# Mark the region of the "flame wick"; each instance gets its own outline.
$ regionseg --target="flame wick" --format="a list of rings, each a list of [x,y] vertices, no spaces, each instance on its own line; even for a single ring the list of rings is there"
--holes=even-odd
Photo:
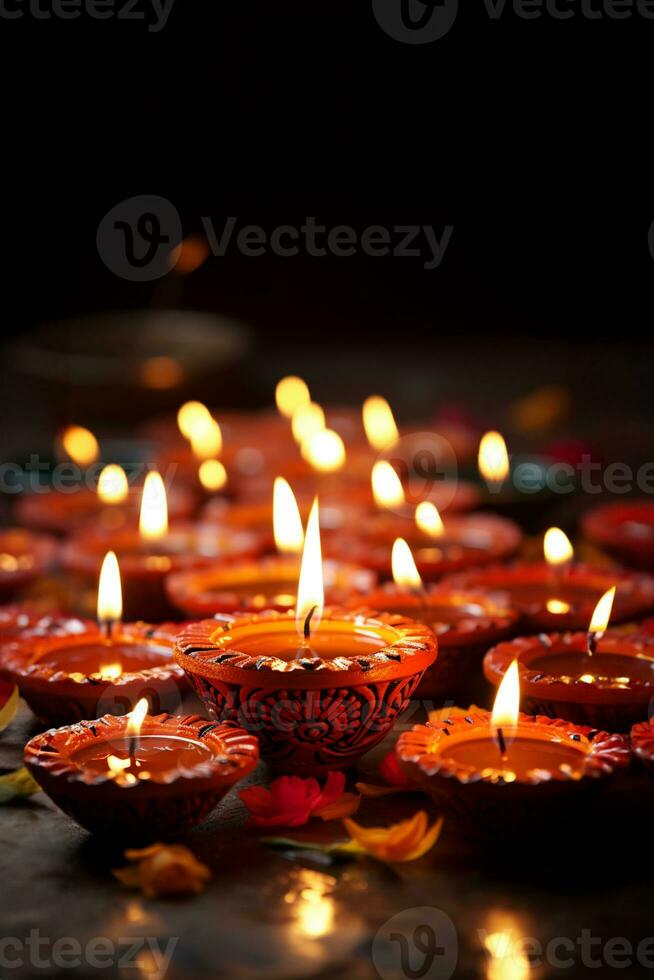
[[[104,628],[107,641],[111,642],[114,623],[114,620],[108,619],[102,624]]]
[[[314,605],[309,611],[305,619],[303,628],[304,638],[305,643],[309,643],[311,636],[311,620],[317,608],[317,605]]]
[[[505,760],[507,755],[506,744],[503,729],[502,727],[497,727],[497,737],[501,754],[502,760]]]
[[[596,653],[598,641],[604,633],[600,634],[596,632],[589,632],[587,645],[588,655],[592,658]]]

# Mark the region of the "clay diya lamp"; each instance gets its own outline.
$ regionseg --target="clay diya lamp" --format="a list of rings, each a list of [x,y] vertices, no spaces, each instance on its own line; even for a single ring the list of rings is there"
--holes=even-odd
[[[560,470],[550,472],[555,461],[549,457],[512,454],[510,458],[503,438],[500,433],[493,431],[485,434],[480,443],[478,454],[478,469],[486,492],[485,505],[495,513],[515,520],[530,533],[535,533],[545,524],[549,523],[548,518],[557,501],[557,494],[562,493],[569,495],[574,488],[572,478]]]
[[[421,579],[408,546],[402,539],[398,539],[393,547],[392,564],[394,582],[385,584],[364,597],[366,607],[380,610],[423,623],[433,631],[438,640],[438,658],[425,672],[416,692],[416,697],[439,702],[456,695],[475,674],[481,664],[484,655],[491,646],[515,634],[518,618],[518,614],[508,603],[481,590],[464,590],[436,584],[425,585]],[[361,609],[361,598],[352,597],[346,605],[351,609]]]
[[[552,527],[545,536],[545,563],[520,563],[509,566],[493,566],[462,573],[448,581],[455,587],[484,590],[503,597],[519,612],[521,633],[580,630],[586,627],[599,600],[613,585],[617,586],[612,615],[613,622],[620,623],[643,618],[654,606],[654,578],[572,563],[573,553],[572,546],[563,532]]]
[[[433,633],[424,625],[386,614],[367,617],[323,606],[318,508],[313,506],[307,528],[296,610],[285,613],[270,611],[240,616],[223,615],[188,626],[177,638],[176,658],[211,715],[219,720],[237,723],[259,735],[262,755],[276,768],[289,772],[315,774],[349,766],[383,738],[410,701],[423,673],[436,659],[437,645]]]
[[[631,747],[634,754],[641,762],[648,771],[650,775],[654,775],[654,725],[651,717],[649,720],[636,723],[631,729],[630,738]]]
[[[519,638],[496,646],[486,654],[483,665],[486,679],[497,687],[514,659],[519,662],[524,706],[528,712],[545,714],[611,731],[628,731],[633,724],[647,716],[654,689],[654,644],[632,639],[628,635],[605,635],[610,615],[613,589],[598,603],[587,633],[555,633]]]
[[[203,821],[232,787],[254,769],[258,760],[257,737],[232,726],[215,724],[197,716],[178,717],[165,714],[134,718],[148,704],[144,700],[130,716],[119,718],[111,715],[46,732],[31,739],[25,747],[25,763],[31,774],[56,805],[86,830],[123,842],[137,843],[173,839],[184,834]]]
[[[183,674],[174,661],[174,643],[179,624],[153,625],[121,622],[120,576],[115,556],[110,553],[104,563],[98,595],[98,623],[77,619],[59,619],[45,618],[3,645],[0,670],[3,676],[18,686],[25,701],[40,720],[53,724],[62,724],[107,713],[123,714],[131,709],[141,697],[148,696],[156,709],[177,709],[188,690]]]
[[[14,597],[37,579],[47,573],[54,565],[58,556],[58,545],[53,539],[45,535],[35,534],[20,528],[12,528],[0,530],[0,602]]]
[[[129,484],[124,470],[119,466],[111,464],[101,471],[96,488],[84,486],[76,487],[73,492],[49,489],[21,496],[16,505],[16,514],[19,521],[28,527],[58,535],[66,535],[84,528],[92,527],[102,530],[111,531],[137,525],[143,488],[142,484]],[[180,483],[174,483],[168,489],[168,507],[171,520],[185,520],[191,517],[197,504],[197,495]]]
[[[227,560],[257,556],[261,550],[261,542],[254,534],[216,526],[185,524],[168,526],[165,491],[159,474],[149,473],[144,491],[139,528],[113,532],[87,532],[72,538],[62,549],[62,566],[83,588],[92,589],[107,551],[114,551],[119,558],[125,591],[125,615],[127,619],[163,618],[175,614],[168,603],[163,582],[169,573],[209,565],[221,557]]]
[[[614,774],[627,768],[631,756],[625,737],[595,730],[559,719],[518,714],[519,692],[516,665],[507,678],[508,689],[512,689],[510,710],[503,706],[499,691],[493,714],[479,710],[426,725],[417,726],[400,736],[396,751],[400,766],[431,798],[440,812],[452,818],[447,825],[455,832],[486,839],[513,842],[518,839],[533,839],[534,833],[551,833],[553,828],[569,825],[571,812],[579,822],[587,814],[595,813],[598,796]]]
[[[336,535],[326,543],[329,556],[371,568],[387,579],[391,574],[391,548],[396,538],[404,538],[411,548],[422,580],[434,581],[449,573],[508,559],[514,555],[522,540],[521,530],[511,521],[487,513],[446,516],[442,520],[433,504],[426,502],[416,508],[415,520],[385,511],[370,516],[360,523],[357,534]]]
[[[583,533],[588,540],[621,562],[631,567],[654,571],[654,502],[647,500],[635,500],[604,504],[589,511],[582,518],[581,524]]]

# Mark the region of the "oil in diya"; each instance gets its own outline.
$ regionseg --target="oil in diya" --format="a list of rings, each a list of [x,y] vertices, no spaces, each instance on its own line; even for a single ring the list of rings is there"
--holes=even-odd
[[[362,601],[369,607],[402,616],[408,616],[431,627],[438,640],[438,658],[425,672],[416,693],[417,698],[430,699],[436,706],[445,699],[456,695],[475,675],[488,648],[498,642],[515,634],[518,615],[506,599],[493,596],[481,590],[466,590],[437,583],[426,584],[422,581],[408,543],[400,538],[393,545],[391,562],[394,582],[383,585],[362,598],[352,597],[347,604],[350,609],[360,608]]]
[[[219,720],[240,724],[258,735],[263,756],[279,770],[313,775],[349,766],[384,737],[407,706],[423,674],[436,658],[437,642],[430,628],[407,619],[385,613],[362,615],[324,606],[324,596],[318,503],[314,502],[307,526],[295,609],[283,613],[267,610],[260,613],[224,615],[187,626],[177,638],[176,659],[210,713]]]
[[[575,820],[583,819],[609,779],[616,772],[627,768],[631,756],[626,738],[620,735],[603,732],[556,718],[519,714],[520,681],[517,661],[512,662],[498,690],[492,714],[475,708],[468,714],[455,710],[452,717],[416,727],[400,736],[396,750],[400,766],[432,799],[441,812],[453,817],[447,825],[455,832],[491,839],[534,839],[534,835],[568,824],[573,813]]]
[[[143,623],[123,623],[120,573],[115,553],[109,552],[103,562],[98,590],[97,623],[75,619],[53,619],[42,623],[38,630],[29,630],[6,644],[3,651],[2,674],[19,686],[22,695],[36,716],[49,723],[59,724],[108,713],[125,714],[145,692],[159,708],[177,709],[188,689],[183,673],[173,659],[174,638],[180,624],[153,626]]]
[[[520,628],[522,634],[552,630],[557,631],[585,629],[599,599],[614,583],[617,588],[612,616],[614,622],[625,622],[642,617],[652,609],[654,602],[654,578],[645,575],[575,564],[572,544],[561,529],[552,526],[545,534],[543,545],[545,562],[522,562],[471,570],[452,577],[447,583],[463,588],[479,589],[503,595],[520,614]]]
[[[517,659],[520,665],[524,700],[528,711],[542,713],[598,728],[621,732],[626,731],[636,722],[647,716],[651,699],[654,694],[654,643],[631,639],[629,635],[607,634],[615,591],[612,587],[598,602],[587,632],[542,634],[532,637],[520,637],[512,641],[501,643],[489,650],[484,659],[484,674],[491,684],[498,686],[511,663]]]
[[[55,804],[87,830],[126,842],[145,842],[178,837],[203,820],[235,783],[253,770],[258,762],[257,738],[236,727],[215,724],[197,716],[148,715],[148,701],[142,698],[129,715],[119,718],[111,715],[46,732],[30,740],[25,747],[25,764],[33,776]]]
[[[126,618],[166,618],[174,613],[167,599],[164,583],[169,572],[208,565],[219,556],[228,559],[259,555],[262,546],[256,535],[215,526],[188,524],[169,525],[166,490],[160,475],[152,470],[145,479],[140,512],[138,530],[130,528],[114,532],[88,531],[71,539],[64,549],[62,563],[65,569],[86,587],[95,582],[102,559],[107,550],[114,550],[119,557],[126,588]]]
[[[295,606],[304,534],[301,516],[293,491],[283,478],[276,478],[274,488],[272,515],[272,525],[277,554],[265,556],[257,561],[221,562],[203,569],[192,570],[171,575],[166,578],[166,591],[172,603],[190,617],[199,618],[216,614],[271,609],[286,611]],[[323,568],[327,603],[331,605],[342,605],[354,593],[360,594],[374,587],[377,578],[370,570],[333,561],[326,561]]]

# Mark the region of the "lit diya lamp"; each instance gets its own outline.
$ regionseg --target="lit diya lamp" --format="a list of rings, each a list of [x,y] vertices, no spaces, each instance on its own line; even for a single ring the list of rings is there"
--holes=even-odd
[[[259,614],[220,616],[187,626],[177,638],[176,659],[210,713],[219,720],[237,723],[258,734],[263,757],[284,771],[314,774],[347,767],[381,740],[410,701],[423,673],[436,659],[437,642],[429,627],[389,614],[365,616],[323,606],[324,598],[318,504],[316,500],[307,525],[299,583],[296,609],[285,613],[266,611]]]
[[[46,535],[32,533],[21,528],[0,529],[0,601],[5,601],[15,597],[39,578],[48,573],[57,561],[59,546],[52,538]]]
[[[520,666],[524,704],[528,712],[540,713],[612,731],[628,731],[632,724],[646,716],[654,690],[654,644],[641,640],[633,640],[627,635],[606,635],[615,594],[614,586],[600,599],[594,612],[587,633],[545,633],[532,637],[520,637],[510,642],[502,643],[489,650],[484,659],[484,673],[491,684],[498,686],[511,663],[516,659]]]
[[[361,521],[356,533],[336,535],[329,541],[329,552],[331,556],[369,567],[388,578],[391,573],[390,555],[392,543],[400,536],[410,544],[421,578],[432,581],[452,572],[508,559],[514,555],[523,539],[520,529],[510,520],[490,514],[479,513],[446,515],[443,519],[432,501],[423,501],[415,508],[413,521],[387,509],[371,515]],[[403,507],[404,493],[398,477],[388,464],[376,463],[373,472],[373,491],[380,506]]]
[[[433,800],[439,810],[454,819],[448,824],[454,831],[488,838],[533,838],[534,833],[569,823],[571,811],[580,822],[611,775],[628,767],[630,757],[628,743],[623,736],[595,730],[556,718],[519,714],[520,682],[517,662],[512,661],[499,688],[492,713],[478,709],[433,723],[418,726],[400,736],[396,751],[400,766]]]
[[[543,540],[545,563],[518,563],[508,566],[497,566],[472,570],[452,577],[447,583],[455,587],[484,590],[503,595],[520,614],[521,633],[584,629],[602,595],[615,584],[616,590],[612,619],[619,623],[641,618],[654,608],[654,578],[607,569],[575,564],[572,544],[562,530],[550,527]]]
[[[498,431],[489,431],[482,438],[479,445],[477,462],[479,474],[487,490],[486,505],[496,513],[513,518],[529,531],[536,531],[547,522],[547,515],[556,501],[556,493],[570,493],[573,488],[570,477],[560,469],[553,469],[554,460],[540,456],[509,455],[504,437]]]
[[[144,484],[138,528],[128,528],[112,532],[90,530],[71,539],[63,548],[62,563],[65,570],[77,578],[87,588],[95,583],[105,553],[109,550],[115,551],[120,561],[126,596],[125,612],[128,619],[149,618],[163,618],[172,612],[165,593],[164,581],[168,573],[210,564],[218,558],[232,559],[259,555],[262,545],[256,534],[213,525],[180,523],[169,527],[166,492],[161,476],[153,471],[148,474]]]
[[[45,618],[4,645],[0,665],[2,675],[19,686],[21,694],[38,719],[54,724],[60,724],[99,715],[106,712],[122,714],[131,709],[140,697],[147,695],[159,709],[178,707],[187,688],[183,675],[173,659],[174,638],[180,624],[154,626],[143,623],[123,623],[120,573],[115,554],[109,552],[103,562],[98,591],[97,623],[73,618],[61,619]]]
[[[292,490],[283,477],[275,480],[273,503],[273,531],[277,554],[265,556],[257,561],[220,562],[205,568],[172,574],[166,578],[166,590],[171,602],[190,618],[208,617],[216,614],[271,609],[284,612],[295,607],[304,534],[300,512]],[[327,602],[332,605],[344,604],[353,593],[360,594],[370,590],[376,583],[376,575],[367,569],[332,561],[325,561],[323,568]]]
[[[142,483],[130,485],[124,469],[117,464],[109,464],[102,468],[98,476],[96,486],[80,485],[66,491],[45,487],[37,492],[22,495],[16,504],[16,515],[21,524],[34,529],[62,535],[93,526],[105,530],[115,530],[138,522]],[[171,520],[188,519],[194,511],[197,501],[196,495],[186,486],[179,484],[171,488],[168,501]]]
[[[588,540],[627,566],[654,571],[654,502],[644,499],[607,503],[590,510],[582,517],[581,525],[583,533]]]
[[[197,716],[147,715],[148,701],[142,698],[130,714],[120,718],[110,715],[46,732],[31,739],[25,747],[25,765],[52,801],[86,830],[122,841],[145,842],[175,838],[203,821],[235,783],[250,773],[258,763],[257,737],[232,726],[213,724]]]
[[[392,556],[393,583],[387,583],[362,598],[366,606],[404,617],[409,617],[430,627],[438,638],[438,658],[425,672],[416,693],[417,697],[438,701],[454,695],[473,677],[489,647],[515,634],[518,615],[508,602],[480,590],[466,590],[435,584],[425,584],[420,576],[408,544],[402,539],[397,539],[393,545]],[[362,600],[352,597],[347,604],[349,609],[360,608]]]

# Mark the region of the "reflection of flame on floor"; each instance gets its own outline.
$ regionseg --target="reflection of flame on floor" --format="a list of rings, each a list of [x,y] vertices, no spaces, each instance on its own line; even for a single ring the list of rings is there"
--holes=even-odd
[[[511,930],[489,933],[484,940],[484,945],[488,955],[487,970],[486,975],[488,980],[526,980],[530,972],[530,964],[528,958],[522,949],[519,936],[515,936]]]
[[[284,901],[291,906],[294,918],[294,925],[303,937],[318,938],[325,936],[332,930],[334,918],[334,900],[331,893],[336,883],[336,879],[320,872],[301,868],[294,877],[291,886],[284,896]]]

